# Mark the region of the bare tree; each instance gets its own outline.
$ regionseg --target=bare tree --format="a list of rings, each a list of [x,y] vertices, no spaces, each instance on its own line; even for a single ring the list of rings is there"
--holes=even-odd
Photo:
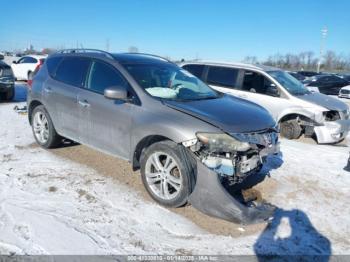
[[[270,56],[264,61],[261,63],[263,64],[280,68],[290,70],[316,70],[317,66],[318,59],[314,56],[314,52],[310,51],[302,52],[296,54],[288,53],[284,55],[278,53]],[[333,51],[327,51],[324,56],[322,62],[321,69],[324,71],[350,71],[350,55],[338,54]],[[251,56],[247,56],[244,61],[251,63]],[[259,61],[254,61],[255,63],[259,63]]]
[[[128,52],[133,53],[138,53],[139,51],[139,49],[135,46],[131,46],[128,48]]]

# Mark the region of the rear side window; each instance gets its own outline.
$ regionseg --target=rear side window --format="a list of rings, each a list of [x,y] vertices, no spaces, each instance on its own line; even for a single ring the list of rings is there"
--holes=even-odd
[[[49,74],[52,77],[54,77],[56,72],[57,67],[63,58],[61,57],[54,57],[47,59],[46,64]]]
[[[22,64],[23,63],[36,63],[38,62],[37,59],[36,59],[32,57],[25,57],[23,58],[18,62]]]
[[[88,81],[88,89],[103,94],[105,89],[110,87],[121,86],[126,86],[126,82],[119,72],[111,66],[104,63],[95,61],[92,65]]]
[[[231,68],[219,67],[211,67],[213,66],[209,67],[209,70],[207,78],[207,83],[210,84],[219,86],[230,87],[235,87],[238,74],[239,70]]]
[[[82,87],[85,80],[88,69],[90,64],[90,60],[85,58],[77,57],[68,57],[63,59],[63,60],[59,65],[56,71],[55,78],[56,79],[67,84],[79,87]]]
[[[204,69],[204,65],[198,65],[194,64],[192,65],[184,65],[183,68],[188,71],[195,76],[199,78],[202,78],[203,73]]]

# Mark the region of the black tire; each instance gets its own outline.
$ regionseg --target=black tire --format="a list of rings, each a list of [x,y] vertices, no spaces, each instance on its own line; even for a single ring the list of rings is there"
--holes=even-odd
[[[158,203],[164,206],[169,207],[180,207],[186,204],[188,200],[189,195],[191,194],[194,182],[194,169],[192,163],[189,159],[191,157],[180,145],[168,140],[159,142],[153,144],[143,151],[140,161],[141,167],[141,175],[144,186],[151,197]],[[157,196],[151,189],[147,181],[145,173],[146,165],[147,160],[151,157],[151,155],[156,152],[162,152],[167,154],[171,156],[176,162],[181,175],[182,184],[181,188],[178,192],[177,196],[173,199],[163,199]]]
[[[297,120],[293,119],[295,120],[290,120],[284,121],[280,123],[280,130],[281,136],[286,138],[289,139],[297,139],[301,136],[302,130],[301,126],[298,124]]]
[[[10,90],[9,89],[5,95],[5,100],[8,101],[12,101],[15,95],[15,90],[16,89],[12,88]]]
[[[48,113],[43,105],[36,106],[33,111],[31,116],[32,122],[32,129],[34,137],[36,141],[41,147],[49,149],[50,148],[54,148],[61,144],[62,140],[62,137],[58,135],[53,125],[53,123]],[[34,123],[34,117],[38,112],[42,112],[45,116],[47,120],[48,124],[48,138],[46,142],[44,143],[40,142],[35,134],[33,121]]]

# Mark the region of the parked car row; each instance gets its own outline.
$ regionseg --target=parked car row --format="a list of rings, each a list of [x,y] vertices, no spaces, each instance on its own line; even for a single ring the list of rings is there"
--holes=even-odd
[[[181,67],[161,57],[145,54],[113,54],[97,50],[61,50],[47,58],[34,76],[28,91],[28,115],[33,134],[38,144],[45,148],[52,148],[61,144],[64,137],[127,160],[131,163],[134,170],[140,169],[143,183],[150,196],[157,202],[165,206],[178,207],[188,203],[206,214],[230,221],[249,223],[267,220],[272,216],[274,210],[270,205],[245,199],[241,191],[263,181],[269,158],[281,158],[278,133],[280,128],[283,135],[289,138],[298,138],[302,133],[309,136],[316,135],[319,143],[331,143],[340,141],[348,133],[349,113],[348,107],[341,101],[308,91],[302,84],[286,72],[270,67],[239,64],[208,63],[202,62],[182,64]]]
[[[350,90],[350,74],[342,74],[330,73],[324,72],[318,73],[311,71],[297,71],[299,72],[288,71],[288,73],[298,80],[302,82],[310,91],[315,92],[319,92],[328,95],[335,95],[346,98],[350,98],[347,90]]]

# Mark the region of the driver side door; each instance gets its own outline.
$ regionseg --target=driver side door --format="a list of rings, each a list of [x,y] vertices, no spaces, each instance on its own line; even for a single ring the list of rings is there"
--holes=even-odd
[[[264,75],[258,72],[247,70],[242,70],[243,77],[239,85],[240,87],[240,92],[244,94],[244,98],[261,106],[268,110],[275,120],[278,120],[279,116],[283,110],[290,106],[290,102],[287,98],[283,98],[281,91],[271,80]]]
[[[129,88],[129,84],[115,67],[105,62],[98,60],[93,60],[84,88],[80,89],[77,98],[78,102],[79,124],[79,128],[80,140],[93,147],[125,159],[129,158],[132,118],[135,104],[131,102],[109,99],[104,96],[104,89],[118,86],[119,87]]]

